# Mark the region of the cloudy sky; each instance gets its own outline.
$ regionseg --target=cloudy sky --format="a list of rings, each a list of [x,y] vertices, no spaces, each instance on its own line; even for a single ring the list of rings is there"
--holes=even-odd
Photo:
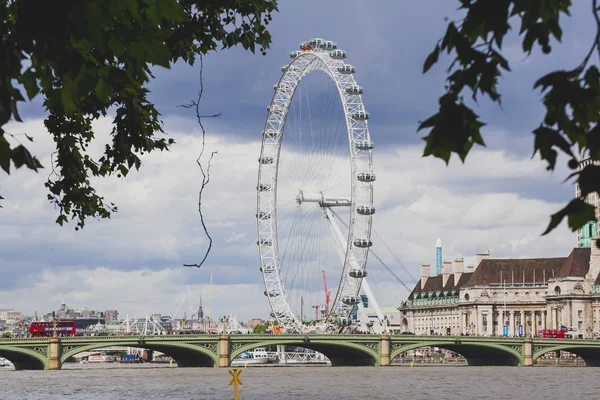
[[[578,1],[571,18],[564,21],[563,45],[557,45],[550,57],[535,51],[529,58],[523,56],[515,33],[504,44],[514,72],[502,80],[503,107],[483,101],[476,110],[489,125],[484,129],[487,148],[474,149],[463,166],[454,158],[448,168],[440,159],[422,158],[423,143],[416,130],[419,121],[435,112],[437,99],[443,88],[446,59],[425,76],[421,74],[423,61],[445,29],[444,17],[457,18],[456,1],[312,1],[294,2],[282,0],[270,28],[274,40],[267,56],[253,55],[237,48],[205,57],[204,114],[222,113],[221,119],[207,120],[208,136],[207,150],[220,152],[213,163],[212,181],[205,194],[206,219],[215,241],[209,260],[200,270],[184,268],[181,264],[198,262],[206,246],[197,211],[197,192],[201,177],[194,161],[200,149],[200,134],[191,111],[176,107],[196,97],[198,68],[175,64],[170,70],[157,69],[151,95],[164,117],[165,130],[178,142],[169,153],[145,155],[143,169],[124,180],[108,179],[96,182],[98,191],[121,210],[109,220],[88,222],[83,232],[54,224],[58,212],[47,202],[43,186],[48,171],[38,174],[22,170],[0,178],[3,207],[0,212],[0,308],[14,308],[29,315],[57,309],[62,299],[72,308],[118,309],[122,316],[157,312],[179,316],[197,305],[200,294],[213,316],[236,314],[238,319],[267,318],[270,310],[263,289],[256,243],[255,192],[261,132],[280,69],[300,42],[317,36],[333,40],[349,54],[347,62],[357,66],[356,80],[365,88],[364,102],[371,115],[370,130],[377,147],[373,152],[376,180],[374,228],[392,250],[393,254],[376,240],[373,248],[408,285],[412,281],[396,261],[396,257],[418,278],[421,263],[435,263],[435,238],[442,238],[445,258],[472,257],[477,251],[490,250],[494,257],[542,257],[567,256],[577,239],[564,225],[542,238],[550,214],[559,209],[575,192],[572,183],[561,183],[568,173],[563,167],[551,174],[536,156],[532,161],[532,134],[542,115],[539,94],[530,89],[538,76],[559,67],[574,67],[584,55],[592,35],[591,16]],[[11,123],[6,129],[12,133],[26,132],[36,139],[29,148],[49,167],[52,143],[43,126],[44,111],[39,100],[21,107],[25,123]],[[372,257],[370,282],[382,306],[396,306],[408,294]],[[102,119],[95,124],[102,141],[110,130],[110,120]]]

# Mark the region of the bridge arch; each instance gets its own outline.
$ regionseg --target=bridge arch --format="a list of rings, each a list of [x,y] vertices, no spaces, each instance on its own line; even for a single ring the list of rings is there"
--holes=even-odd
[[[568,343],[570,344],[564,344],[547,347],[545,347],[534,352],[532,359],[534,363],[537,359],[545,354],[552,352],[565,351],[575,354],[583,359],[588,367],[600,367],[600,349],[599,345],[589,344]]]
[[[0,355],[12,362],[16,370],[43,370],[48,368],[48,360],[46,356],[35,350],[30,348],[25,348],[10,346],[0,346]],[[44,348],[47,351],[46,345]]]
[[[461,355],[466,359],[469,366],[516,366],[523,365],[524,358],[520,351],[504,345],[489,343],[472,343],[464,342],[458,343],[455,341],[439,341],[441,342],[427,341],[429,342],[413,343],[404,345],[392,351],[390,355],[390,361],[396,357],[407,351],[427,347],[437,347],[446,349],[457,353]]]
[[[137,340],[130,341],[115,341],[108,343],[97,343],[73,347],[67,345],[63,347],[63,354],[61,357],[61,365],[70,358],[80,353],[97,349],[108,347],[132,347],[161,352],[170,356],[177,362],[178,367],[217,367],[219,358],[216,343],[213,349],[204,346],[191,343],[180,342],[174,343],[141,342]]]
[[[246,344],[231,351],[229,364],[238,356],[243,353],[257,348],[278,345],[295,346],[313,350],[323,354],[330,360],[332,366],[379,366],[379,353],[373,349],[362,344],[344,340],[337,341],[316,339],[304,340],[301,337],[296,340],[274,339],[270,340],[264,340]]]

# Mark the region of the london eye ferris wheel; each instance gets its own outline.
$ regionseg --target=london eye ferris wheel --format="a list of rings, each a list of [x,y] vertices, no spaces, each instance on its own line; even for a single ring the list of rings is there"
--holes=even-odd
[[[373,143],[370,138],[368,126],[369,115],[362,102],[363,88],[354,80],[355,67],[345,62],[347,54],[332,41],[316,38],[300,44],[299,50],[290,53],[291,63],[282,67],[283,74],[276,85],[263,132],[257,187],[257,208],[258,244],[265,290],[274,318],[289,332],[310,332],[317,328],[305,322],[312,318],[323,321],[322,327],[329,329],[350,325],[350,312],[360,301],[359,290],[366,287],[366,266],[371,240],[374,174],[372,160]],[[326,278],[335,286],[327,288]]]

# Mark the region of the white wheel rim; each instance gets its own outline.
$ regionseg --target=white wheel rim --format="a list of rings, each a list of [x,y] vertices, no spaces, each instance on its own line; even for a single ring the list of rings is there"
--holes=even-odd
[[[346,251],[339,284],[327,320],[328,326],[333,326],[340,318],[347,317],[352,310],[353,305],[346,304],[341,300],[347,296],[358,296],[362,279],[349,276],[351,270],[366,270],[369,247],[359,247],[354,244],[356,239],[364,239],[370,242],[371,232],[372,216],[357,214],[357,206],[373,207],[373,181],[358,180],[359,173],[372,173],[372,149],[358,148],[357,144],[370,142],[370,138],[367,120],[353,119],[352,114],[365,111],[361,94],[353,94],[349,88],[358,87],[353,74],[339,72],[346,65],[343,60],[331,57],[329,50],[316,49],[309,51],[297,52],[293,60],[284,71],[277,85],[269,110],[264,130],[259,165],[257,192],[257,212],[258,244],[266,295],[270,304],[273,315],[287,332],[306,332],[313,331],[314,327],[304,325],[293,311],[285,288],[279,251],[279,243],[277,233],[277,195],[279,168],[283,135],[290,105],[296,89],[303,78],[313,71],[321,71],[328,75],[336,87],[344,112],[349,144],[351,179],[351,204]]]

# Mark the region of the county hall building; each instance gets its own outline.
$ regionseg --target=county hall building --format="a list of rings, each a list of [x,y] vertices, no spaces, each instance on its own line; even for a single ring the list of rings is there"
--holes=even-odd
[[[600,200],[595,193],[585,199],[596,207],[596,221],[591,221],[578,231],[578,246],[563,258],[493,259],[489,252],[478,253],[475,265],[465,266],[462,258],[443,262],[441,274],[432,277],[430,264],[421,265],[421,277],[406,301],[400,307],[401,330],[417,334],[503,336],[530,336],[542,329],[565,329],[575,338],[591,338],[600,337],[600,249],[595,244],[600,227]]]

